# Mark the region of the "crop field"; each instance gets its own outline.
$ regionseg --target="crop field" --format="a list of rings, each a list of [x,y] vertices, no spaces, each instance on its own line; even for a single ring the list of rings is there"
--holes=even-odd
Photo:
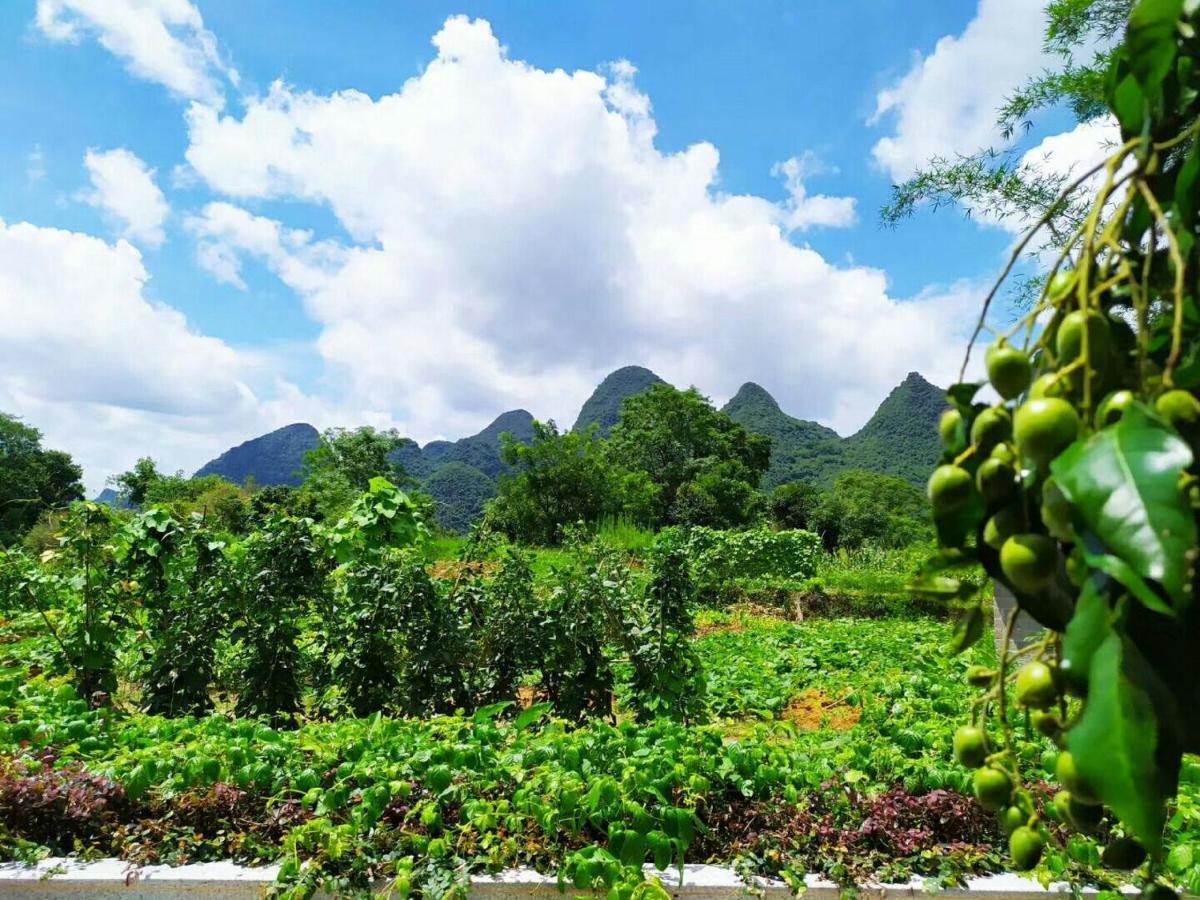
[[[888,615],[887,561],[843,558],[820,559],[826,597],[854,581],[876,598],[869,614],[796,617],[796,605],[712,604],[696,610],[687,640],[700,679],[689,682],[700,700],[684,716],[646,715],[631,655],[611,647],[612,695],[606,710],[578,718],[562,717],[536,670],[522,677],[515,697],[477,707],[408,717],[386,708],[363,716],[322,714],[313,696],[304,697],[305,712],[288,721],[238,714],[238,700],[214,686],[211,710],[199,715],[147,715],[144,693],[122,674],[112,701],[98,706],[82,696],[55,637],[62,610],[9,606],[0,629],[0,854],[26,862],[48,854],[122,858],[139,863],[233,859],[248,863],[284,862],[277,891],[302,897],[319,887],[350,893],[385,878],[401,892],[437,896],[461,894],[471,873],[526,865],[560,876],[566,889],[602,888],[629,897],[659,890],[640,870],[646,864],[669,886],[679,863],[709,861],[796,881],[816,872],[845,884],[923,877],[946,883],[1005,869],[1005,841],[996,821],[971,798],[970,775],[950,755],[951,736],[972,698],[964,674],[969,666],[994,664],[988,639],[956,658],[941,651],[950,631],[944,618],[914,612],[901,600]],[[1190,762],[1171,830],[1178,878],[1200,878],[1192,856],[1200,826],[1200,767]],[[424,563],[439,591],[468,580],[485,585],[504,579],[500,550],[487,560],[433,559]],[[553,550],[532,561],[534,597],[545,603],[564,591],[561,567],[593,550]],[[1042,877],[1067,875],[1099,856],[1096,839],[1063,835],[1066,850],[1048,852]],[[643,558],[617,552],[632,587],[655,579]],[[117,669],[132,678],[142,631],[118,655]],[[1053,771],[1054,746],[1030,741],[1030,760]],[[431,555],[463,550],[447,544]]]

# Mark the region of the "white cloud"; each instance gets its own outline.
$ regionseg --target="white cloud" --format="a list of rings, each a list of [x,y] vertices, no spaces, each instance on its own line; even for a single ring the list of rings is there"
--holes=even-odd
[[[825,170],[810,153],[802,156],[790,158],[774,167],[773,174],[783,179],[789,195],[782,209],[781,225],[788,231],[805,231],[815,227],[850,227],[857,222],[856,201],[851,197],[835,197],[824,195],[809,195],[804,181],[808,177],[820,174]]]
[[[162,84],[181,98],[221,106],[224,99],[223,78],[237,85],[237,72],[221,60],[214,35],[205,28],[200,12],[190,0],[37,0],[36,26],[50,39],[77,43],[87,36],[92,36],[111,53],[121,59],[132,74],[143,79]]]
[[[951,157],[999,144],[1002,138],[996,127],[997,112],[1007,97],[1032,74],[1052,62],[1043,49],[1044,0],[980,0],[976,15],[961,34],[942,37],[931,54],[919,58],[903,77],[878,93],[872,124],[885,120],[892,124],[892,133],[876,142],[873,157],[895,182],[903,181],[934,156]]]
[[[169,214],[168,202],[154,180],[155,170],[151,169],[138,157],[127,149],[120,148],[104,152],[88,149],[84,161],[93,189],[81,196],[85,202],[100,209],[117,222],[121,235],[131,240],[153,247],[159,247],[165,239],[163,226]]]
[[[197,236],[200,261],[219,278],[238,285],[242,255],[256,256],[297,292],[321,330],[317,344],[328,372],[362,408],[396,410],[406,429],[419,438],[465,433],[514,405],[568,422],[600,375],[627,362],[646,363],[677,384],[694,383],[721,399],[750,377],[767,385],[790,410],[850,430],[860,425],[883,396],[913,368],[942,381],[954,373],[971,302],[958,293],[903,302],[889,295],[882,271],[835,265],[788,239],[787,230],[848,223],[854,212],[850,199],[807,195],[801,159],[780,167],[791,193],[784,203],[718,192],[718,149],[704,142],[670,155],[657,150],[650,101],[634,86],[632,65],[618,62],[601,73],[546,71],[508,57],[485,22],[455,17],[434,37],[437,58],[398,92],[375,99],[353,90],[318,96],[277,82],[265,97],[249,98],[240,118],[199,106],[190,108],[188,163],[208,185],[232,198],[301,200],[328,207],[356,243],[339,247],[227,203],[213,204],[188,223]]]
[[[178,311],[147,299],[148,276],[138,250],[124,240],[113,244],[78,232],[0,221],[0,341],[0,410],[22,416],[45,432],[49,444],[72,452],[85,467],[90,490],[98,489],[106,476],[127,468],[140,455],[153,452],[166,466],[192,469],[236,441],[319,410],[292,386],[277,381],[259,358],[238,351],[221,340],[196,333]]]

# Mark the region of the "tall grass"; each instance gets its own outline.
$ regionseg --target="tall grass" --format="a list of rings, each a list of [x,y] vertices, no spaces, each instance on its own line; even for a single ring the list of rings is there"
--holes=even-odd
[[[603,518],[598,524],[596,530],[597,538],[608,545],[621,549],[632,551],[644,551],[653,544],[656,536],[655,532],[634,522],[626,516],[610,517]]]

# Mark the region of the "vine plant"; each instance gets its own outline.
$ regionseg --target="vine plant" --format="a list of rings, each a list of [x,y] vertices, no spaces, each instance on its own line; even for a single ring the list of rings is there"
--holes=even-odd
[[[973,340],[988,330],[995,338],[986,355],[987,378],[1000,400],[992,406],[975,399],[981,385],[962,381],[948,391],[952,406],[940,422],[945,456],[928,483],[941,549],[927,567],[925,587],[951,597],[962,612],[954,640],[960,650],[980,637],[983,619],[979,586],[953,578],[956,566],[978,559],[993,578],[1013,589],[1020,610],[1048,629],[1044,636],[1017,647],[1010,615],[997,669],[971,669],[967,677],[981,689],[970,721],[954,735],[954,754],[975,771],[973,788],[982,805],[997,812],[1017,868],[1033,868],[1060,830],[1047,827],[1048,816],[1068,829],[1105,835],[1104,866],[1138,869],[1150,895],[1171,894],[1157,879],[1167,810],[1176,792],[1182,754],[1200,751],[1200,606],[1196,602],[1200,384],[1200,73],[1198,67],[1200,4],[1194,0],[1139,0],[1108,72],[1107,102],[1122,131],[1122,143],[1104,162],[1078,176],[1060,200],[1063,204],[1093,192],[1086,216],[1064,243],[1034,309],[1001,334],[989,327],[990,301],[1053,209],[1023,239],[986,301]],[[1020,745],[1032,728],[1058,742],[1057,779],[1061,788],[1043,814],[1022,779]]]

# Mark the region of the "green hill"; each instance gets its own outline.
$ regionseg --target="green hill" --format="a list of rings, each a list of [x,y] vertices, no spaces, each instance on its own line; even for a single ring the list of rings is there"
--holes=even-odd
[[[904,478],[922,487],[940,452],[936,426],[939,415],[946,406],[944,392],[913,371],[889,394],[865,426],[847,439],[825,426],[785,414],[769,393],[757,384],[745,383],[723,409],[747,430],[772,438],[771,465],[762,483],[768,491],[783,483],[801,481],[827,488],[842,471],[864,469]]]
[[[843,439],[833,430],[814,422],[795,418],[783,412],[773,397],[759,385],[749,382],[743,385],[723,409],[731,418],[749,431],[772,438],[771,465],[763,480],[763,489],[770,490],[783,483],[795,480],[821,485],[832,481],[831,472],[840,471],[844,454]]]
[[[948,404],[944,391],[928,382],[916,372],[912,372],[887,397],[864,427],[845,441],[847,467],[865,469],[901,477],[923,487],[941,452],[941,447],[937,429],[938,420]]]
[[[650,370],[640,366],[626,366],[607,375],[583,405],[573,427],[573,431],[580,431],[592,424],[598,424],[601,435],[606,435],[618,421],[624,400],[644,391],[655,384],[664,383],[660,377]]]
[[[250,440],[230,449],[198,469],[194,476],[218,475],[235,484],[243,484],[249,477],[262,486],[281,484],[299,485],[304,454],[317,446],[319,434],[311,424],[297,422]]]

